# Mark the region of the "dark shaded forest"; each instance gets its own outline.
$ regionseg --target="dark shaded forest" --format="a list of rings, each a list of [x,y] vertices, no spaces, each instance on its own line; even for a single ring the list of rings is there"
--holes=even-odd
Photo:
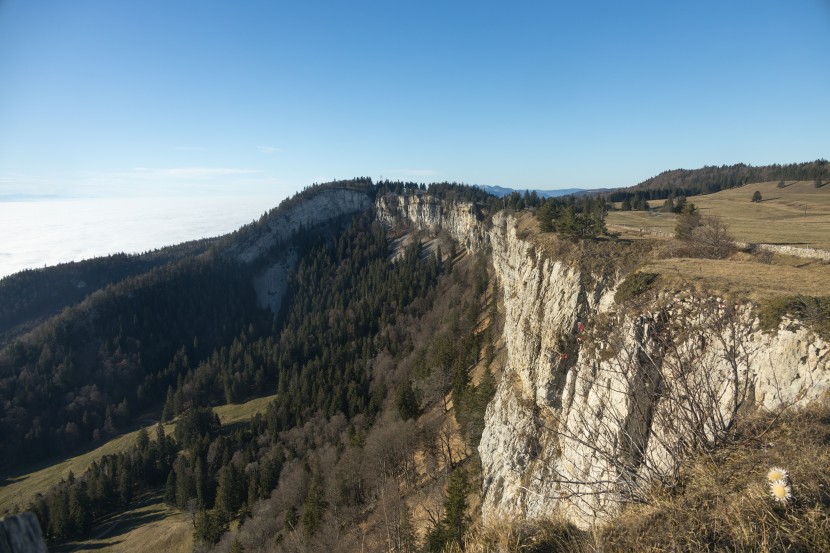
[[[0,457],[5,465],[40,460],[48,456],[68,452],[85,443],[102,440],[127,427],[141,410],[158,403],[167,389],[189,365],[206,357],[215,347],[230,342],[244,327],[270,325],[268,315],[258,308],[249,270],[214,255],[205,255],[166,265],[98,291],[76,306],[69,308],[25,337],[6,346],[0,353]],[[186,351],[184,358],[176,353]]]
[[[52,544],[88,536],[94,524],[108,514],[126,509],[137,499],[161,492],[167,504],[192,514],[196,543],[201,549],[221,541],[233,519],[244,523],[236,540],[303,541],[311,551],[330,548],[339,528],[368,506],[395,496],[395,539],[416,547],[417,538],[401,496],[413,484],[415,450],[425,448],[439,495],[446,487],[445,510],[437,517],[424,546],[436,551],[462,534],[465,527],[466,494],[472,484],[467,452],[455,450],[439,427],[419,428],[413,421],[428,408],[446,409],[448,397],[455,403],[454,415],[468,448],[475,448],[482,433],[484,410],[496,387],[489,372],[474,386],[470,373],[490,337],[478,331],[488,284],[487,269],[483,259],[459,269],[438,250],[430,254],[416,241],[395,252],[386,231],[368,212],[355,217],[345,231],[314,233],[301,242],[302,254],[278,319],[272,323],[252,307],[251,298],[238,297],[234,303],[250,308],[254,320],[239,319],[237,334],[199,359],[207,341],[182,345],[170,355],[172,360],[144,392],[166,385],[165,419],[176,419],[174,440],[158,425],[152,436],[143,430],[132,450],[103,458],[82,475],[72,475],[30,504]],[[223,428],[210,406],[250,398],[277,390],[277,397],[265,413],[244,424]],[[438,296],[456,307],[433,307]],[[428,315],[435,321],[422,328],[420,321]],[[277,518],[263,515],[279,508]]]
[[[0,347],[15,337],[28,331],[51,316],[58,314],[64,307],[77,303],[93,292],[132,276],[138,275],[183,258],[204,253],[212,244],[214,240],[207,239],[180,244],[138,255],[116,254],[83,261],[66,263],[35,270],[26,270],[0,279]]]

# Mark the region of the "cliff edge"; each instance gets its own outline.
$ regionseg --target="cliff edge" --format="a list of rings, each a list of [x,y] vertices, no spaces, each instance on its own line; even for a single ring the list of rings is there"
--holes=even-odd
[[[762,329],[755,305],[690,290],[650,290],[626,293],[637,270],[611,260],[611,250],[628,246],[607,242],[608,262],[599,248],[586,263],[547,247],[519,224],[522,215],[500,212],[487,221],[474,204],[444,201],[427,196],[378,197],[378,216],[389,223],[404,222],[424,231],[442,229],[471,251],[487,251],[504,298],[504,340],[507,356],[495,397],[487,407],[484,432],[478,449],[483,472],[482,515],[486,525],[501,521],[542,519],[560,514],[584,529],[614,515],[623,503],[637,501],[653,482],[669,483],[676,478],[680,458],[697,447],[717,447],[733,429],[739,414],[756,407],[771,411],[806,405],[830,389],[830,344],[801,322],[787,319],[772,331]]]

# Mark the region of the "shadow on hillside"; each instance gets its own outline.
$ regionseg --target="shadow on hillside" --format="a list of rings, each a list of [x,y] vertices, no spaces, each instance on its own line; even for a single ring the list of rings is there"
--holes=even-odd
[[[164,519],[166,514],[162,511],[138,513],[130,512],[124,513],[116,517],[110,522],[111,527],[107,528],[101,528],[99,532],[93,531],[94,539],[109,539],[122,536],[139,527],[148,524]]]
[[[24,463],[20,465],[0,469],[0,487],[27,480],[34,473],[84,455],[104,446],[109,442],[145,427],[155,425],[160,419],[160,412],[156,410],[148,413],[137,419],[113,436],[105,440],[88,442],[71,451],[57,455],[42,461],[28,464]],[[159,417],[151,418],[158,413]],[[76,478],[81,474],[75,474]]]
[[[48,550],[52,553],[70,553],[88,551],[93,551],[115,547],[123,543],[123,539],[116,541],[106,541],[98,543],[74,542],[53,547]]]
[[[72,553],[78,551],[89,551],[115,547],[124,542],[121,538],[133,530],[141,526],[162,520],[166,517],[166,511],[162,510],[146,512],[136,512],[136,510],[153,505],[160,505],[162,500],[160,494],[153,494],[148,496],[144,496],[143,500],[135,502],[130,511],[114,514],[104,519],[95,525],[89,538],[85,541],[77,541],[51,546],[49,551],[53,553]]]

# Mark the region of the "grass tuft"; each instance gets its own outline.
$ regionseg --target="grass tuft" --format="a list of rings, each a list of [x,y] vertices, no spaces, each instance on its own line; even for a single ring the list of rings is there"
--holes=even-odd
[[[641,295],[651,288],[653,284],[659,275],[655,273],[643,272],[636,272],[628,275],[619,286],[615,294],[615,302],[620,305],[625,303],[633,298]]]
[[[552,520],[548,521],[536,521],[528,523],[514,523],[504,522],[491,525],[484,529],[478,527],[471,529],[467,536],[465,553],[546,553],[551,552],[586,553],[594,551],[591,533],[580,529],[565,520]]]
[[[772,414],[756,415],[748,422],[745,439],[706,457],[695,459],[685,467],[683,486],[671,494],[657,495],[651,505],[630,507],[601,531],[602,551],[722,551],[797,552],[830,551],[830,452],[826,446],[830,437],[830,407],[826,401],[815,403],[806,409],[786,415],[776,422]],[[787,479],[769,480],[777,469],[770,470],[771,466],[786,466]],[[752,435],[760,433],[773,422],[775,427],[759,439],[749,439]]]
[[[776,330],[785,316],[793,317],[805,323],[815,332],[826,339],[830,339],[830,296],[816,297],[797,295],[775,298],[763,304],[760,309],[759,316],[762,327],[766,330]]]

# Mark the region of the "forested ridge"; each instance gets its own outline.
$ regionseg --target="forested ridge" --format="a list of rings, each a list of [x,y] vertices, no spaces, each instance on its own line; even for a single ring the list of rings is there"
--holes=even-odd
[[[820,159],[811,162],[754,166],[742,163],[733,165],[709,166],[694,170],[678,169],[665,171],[632,187],[617,190],[606,194],[609,201],[616,202],[637,196],[646,200],[665,199],[670,197],[691,196],[702,194],[708,194],[753,183],[783,180],[805,180],[823,182],[830,180],[830,162],[824,159]]]
[[[155,274],[145,275],[146,289],[130,281],[101,292],[79,307],[86,319],[67,312],[40,335],[41,352],[57,343],[94,336],[95,319],[106,320],[119,331],[103,350],[110,356],[121,350],[126,372],[116,377],[127,389],[137,383],[129,368],[141,375],[139,358],[169,359],[162,372],[146,376],[138,388],[143,398],[167,389],[163,418],[176,420],[175,437],[166,436],[160,424],[153,433],[142,432],[132,450],[100,459],[85,474],[72,475],[27,506],[39,517],[51,543],[86,537],[101,518],[158,493],[173,507],[192,513],[196,542],[201,548],[222,540],[232,520],[246,521],[237,539],[251,540],[302,540],[310,550],[323,550],[335,531],[377,500],[377,493],[390,494],[395,480],[395,538],[416,547],[417,537],[400,494],[414,484],[414,452],[427,449],[438,493],[449,485],[446,503],[453,511],[436,520],[425,545],[436,552],[467,528],[464,514],[471,470],[458,465],[470,454],[455,450],[437,428],[419,429],[412,421],[426,408],[445,406],[449,392],[464,439],[473,448],[480,439],[484,409],[495,388],[491,374],[474,387],[469,374],[488,338],[477,331],[487,284],[487,268],[483,261],[453,269],[454,246],[429,252],[416,240],[396,251],[385,228],[368,212],[355,216],[345,230],[314,233],[297,242],[300,259],[278,318],[258,311],[251,291],[241,284],[229,303],[240,311],[205,316],[208,320],[236,322],[221,329],[230,332],[210,340],[177,334],[157,320],[148,326],[171,334],[167,347],[141,349],[140,321],[151,315],[142,312],[122,320],[115,313],[131,313],[151,298],[170,305],[146,304],[172,325],[187,327],[170,306],[194,312],[188,301],[250,280],[230,264],[225,279],[211,279],[223,273],[221,257],[207,256],[203,261],[207,284],[193,283],[193,267],[178,268],[188,278],[177,284],[175,270],[165,281]],[[258,415],[248,424],[223,429],[210,406],[274,392],[278,394],[264,415]],[[14,359],[32,371],[48,366],[18,343]],[[438,296],[456,305],[432,314]],[[437,319],[437,328],[422,329],[420,320],[427,315]],[[103,413],[106,421],[121,416],[110,408]],[[199,329],[195,335],[209,337],[214,328]],[[115,390],[107,379],[93,385]],[[374,468],[379,459],[385,459],[380,474]],[[265,516],[278,508],[279,517]],[[87,433],[91,428],[72,421]]]
[[[213,255],[192,258],[133,277],[94,293],[80,304],[69,308],[24,338],[15,341],[0,352],[0,457],[6,465],[34,460],[69,451],[84,443],[103,439],[126,427],[141,410],[158,402],[169,385],[176,382],[177,372],[186,368],[174,355],[184,347],[189,362],[197,362],[215,347],[232,339],[240,329],[265,320],[266,314],[259,310],[248,272]]]
[[[209,238],[185,243],[137,255],[117,254],[75,262],[70,262],[35,270],[25,270],[0,279],[0,346],[31,329],[37,324],[58,313],[65,307],[81,301],[90,293],[131,276],[139,275],[160,266],[202,253],[215,242]]]
[[[240,240],[249,244],[274,229],[275,216],[330,188],[376,194],[429,195],[445,201],[473,202],[482,220],[502,209],[534,212],[541,233],[556,232],[565,244],[617,246],[603,223],[610,206],[608,197],[590,195],[543,199],[533,192],[496,198],[478,189],[452,183],[425,185],[358,178],[309,188],[240,230],[204,248],[107,285],[0,349],[0,458],[6,470],[102,443],[135,425],[140,415],[162,419],[155,427],[140,431],[132,449],[98,459],[82,474],[72,474],[17,509],[35,511],[51,546],[89,538],[116,514],[162,499],[173,512],[188,513],[197,551],[334,551],[381,550],[412,553],[463,549],[471,528],[469,499],[483,484],[477,449],[483,433],[485,409],[496,391],[499,298],[486,255],[462,251],[446,234],[421,234],[409,227],[391,229],[379,223],[373,208],[332,219],[265,248],[249,265],[231,256]],[[298,261],[291,267],[279,314],[262,309],[252,282],[289,248]],[[266,409],[245,422],[222,425],[213,408],[274,395]],[[645,191],[624,199],[632,209],[648,209]],[[134,262],[116,256],[110,260],[118,268]]]
[[[221,239],[183,245],[140,256],[119,255],[37,271],[26,271],[0,280],[0,295],[11,300],[0,305],[0,321],[8,331],[65,305],[64,310],[0,348],[0,468],[71,452],[83,445],[104,440],[127,428],[141,411],[167,403],[168,415],[180,412],[200,396],[229,401],[264,393],[297,377],[298,357],[319,356],[317,363],[328,370],[344,356],[343,346],[325,345],[317,327],[302,327],[315,341],[301,351],[290,333],[280,337],[271,313],[259,309],[252,283],[254,273],[280,251],[269,252],[250,266],[238,262],[225,252],[235,243],[246,240],[269,227],[278,215],[329,189],[348,189],[373,195],[379,190],[407,190],[406,184],[387,182],[375,188],[370,179],[360,178],[313,186],[284,201],[257,221]],[[334,319],[338,340],[349,339],[348,348],[359,348],[364,361],[370,349],[366,336],[393,318],[396,307],[422,293],[425,286],[436,277],[437,267],[425,276],[378,275],[383,237],[364,228],[365,242],[360,244],[352,265],[339,266],[330,260],[303,261],[293,279],[306,278],[305,283],[291,285],[287,304],[299,306],[277,319],[293,329],[298,317],[319,301],[346,314],[342,319]],[[330,296],[332,282],[302,290],[314,276],[316,284],[324,282],[324,271],[352,275],[359,268],[373,270],[374,280],[363,290],[359,306]],[[367,383],[360,379],[338,389],[328,408],[356,412]],[[340,222],[331,222],[326,229],[307,229],[291,243],[304,256],[317,233],[331,236],[339,231]],[[401,278],[411,287],[391,293],[378,294],[377,278]],[[429,186],[434,193],[463,194],[471,189],[479,200],[486,195],[475,189],[447,183]],[[254,343],[240,360],[240,344]],[[92,291],[82,302],[71,305],[85,291]],[[274,352],[275,343],[283,344],[278,357]],[[289,424],[291,416],[285,415],[282,424]],[[404,258],[415,264],[412,253]]]
[[[244,331],[262,333],[272,328],[272,314],[259,308],[252,282],[257,266],[240,263],[225,253],[232,241],[256,232],[280,215],[306,199],[332,188],[350,188],[364,190],[372,184],[367,178],[316,185],[287,199],[256,222],[224,238],[184,244],[138,256],[119,255],[12,275],[0,281],[0,297],[10,301],[0,304],[0,325],[11,334],[56,310],[64,310],[0,348],[0,469],[69,452],[88,443],[99,442],[130,426],[140,411],[163,404],[167,389],[218,348],[229,344]],[[327,230],[307,229],[306,237]],[[72,305],[83,293],[90,293],[79,303]],[[303,247],[303,240],[298,238],[296,247]]]

